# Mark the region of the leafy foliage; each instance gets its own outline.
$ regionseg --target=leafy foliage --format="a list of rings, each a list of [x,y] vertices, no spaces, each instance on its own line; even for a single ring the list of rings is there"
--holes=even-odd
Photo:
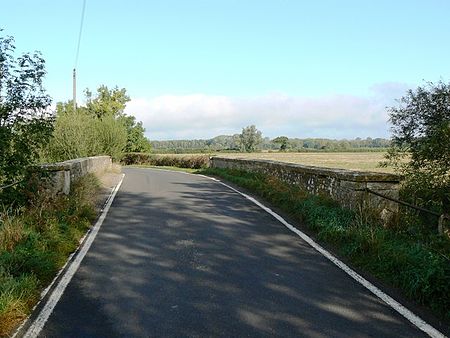
[[[255,125],[251,125],[246,127],[242,129],[242,131],[240,135],[240,139],[243,150],[247,152],[252,152],[256,150],[258,146],[262,143],[262,135],[261,131],[258,130]]]
[[[404,175],[404,186],[408,196],[412,196],[416,202],[431,207],[435,206],[445,212],[450,214],[450,85],[441,81],[437,84],[429,83],[423,87],[418,87],[415,91],[411,90],[399,101],[399,105],[389,109],[392,126],[392,146],[389,151],[387,157],[390,163],[394,165],[400,173]]]
[[[91,114],[83,107],[78,108],[75,113],[71,102],[57,104],[57,115],[53,137],[47,150],[47,156],[49,161],[61,161],[75,158],[99,155],[109,155],[115,158],[120,158],[126,143],[126,131],[122,123],[117,119],[110,115],[106,115],[101,118]]]
[[[36,52],[32,54],[26,53],[18,57],[13,56],[15,48],[13,37],[0,37],[0,186],[23,178],[27,171],[28,166],[38,161],[40,152],[50,140],[53,124],[53,118],[48,112],[48,108],[51,102],[43,87],[43,79],[46,73],[45,68],[45,62],[40,53]]]
[[[116,118],[124,115],[124,110],[128,101],[130,101],[130,97],[126,93],[125,88],[119,89],[117,86],[110,90],[106,85],[102,85],[97,89],[97,93],[94,97],[92,93],[89,89],[85,89],[86,104],[86,108],[88,112],[95,116],[99,118],[106,116],[112,116]]]
[[[71,102],[57,103],[57,115],[53,139],[48,149],[48,159],[52,161],[60,161],[80,157],[99,155],[110,155],[116,160],[120,159],[124,151],[132,150],[137,151],[150,151],[150,145],[144,134],[144,129],[141,122],[137,123],[134,117],[125,114],[124,110],[129,99],[124,89],[115,88],[110,90],[105,86],[101,86],[97,91],[97,95],[93,96],[90,91],[86,89],[86,98],[87,104],[74,110]]]
[[[287,149],[289,138],[285,136],[280,136],[272,140],[273,143],[278,144],[279,144],[280,148],[280,151],[285,151]]]
[[[148,139],[144,135],[145,129],[140,121],[136,123],[136,118],[133,116],[127,116],[125,115],[120,118],[126,129],[127,135],[127,140],[126,145],[124,151],[127,152],[151,152],[151,145]]]

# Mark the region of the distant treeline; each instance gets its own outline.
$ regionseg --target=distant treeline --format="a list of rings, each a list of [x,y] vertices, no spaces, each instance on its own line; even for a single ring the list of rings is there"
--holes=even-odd
[[[358,138],[350,140],[345,139],[341,140],[317,138],[308,138],[304,139],[296,138],[288,138],[286,151],[381,151],[390,146],[390,140],[379,138],[369,138],[364,139]],[[239,133],[234,135],[222,135],[209,139],[179,140],[155,141],[151,141],[152,149],[154,153],[205,153],[213,151],[218,151],[237,152],[242,150]],[[280,144],[265,136],[257,149],[267,151],[273,151],[280,150]]]

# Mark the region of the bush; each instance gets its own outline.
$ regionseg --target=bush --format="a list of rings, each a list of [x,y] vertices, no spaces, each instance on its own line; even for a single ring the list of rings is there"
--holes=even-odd
[[[58,104],[57,108],[58,114],[55,124],[55,128],[53,133],[53,137],[48,147],[46,156],[48,161],[61,161],[75,158],[88,156],[96,151],[95,141],[95,130],[93,118],[82,112],[78,114],[71,111],[66,110],[69,106],[63,107],[62,105]]]
[[[23,179],[29,166],[39,161],[39,155],[42,148],[46,146],[50,138],[53,125],[53,117],[47,112],[51,102],[50,97],[46,94],[42,84],[45,73],[45,61],[38,52],[31,54],[24,54],[16,58],[13,52],[15,48],[13,37],[0,37],[0,187]],[[0,200],[9,200],[9,196],[0,189]]]
[[[145,130],[141,122],[137,122],[134,116],[128,116],[123,112],[129,99],[124,88],[120,90],[117,87],[111,90],[104,86],[100,86],[95,97],[90,91],[86,89],[86,106],[81,106],[74,110],[72,102],[57,103],[56,122],[52,141],[46,152],[46,161],[60,161],[83,157],[101,155],[109,155],[116,161],[120,160],[124,151],[147,151],[151,149],[150,144],[144,135]]]
[[[109,115],[95,120],[95,135],[94,142],[98,150],[95,153],[95,155],[108,155],[117,161],[121,159],[124,149],[127,143],[127,132],[124,126],[121,121],[116,119],[112,116]]]
[[[197,169],[207,168],[209,165],[209,156],[205,155],[173,156],[175,155],[159,155],[144,153],[125,153],[122,159],[122,163],[126,165],[140,165],[163,166],[167,166],[184,168]]]
[[[399,100],[398,106],[392,107],[389,110],[392,127],[392,144],[387,156],[388,160],[404,178],[403,183],[405,194],[413,203],[430,208],[435,208],[441,213],[447,214],[450,218],[450,83],[441,82],[435,83],[428,83],[427,86],[419,87],[414,91],[410,89],[406,95]]]
[[[57,115],[53,137],[47,150],[47,161],[62,161],[76,158],[100,155],[108,155],[119,161],[127,141],[127,135],[126,130],[123,124],[112,116],[108,115],[99,118],[89,113],[82,109],[73,112],[72,106],[68,104],[58,104],[57,109]]]

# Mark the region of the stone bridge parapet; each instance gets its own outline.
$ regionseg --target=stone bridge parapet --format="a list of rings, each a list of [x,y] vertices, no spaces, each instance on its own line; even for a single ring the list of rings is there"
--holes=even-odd
[[[48,178],[45,186],[54,194],[62,193],[69,194],[72,182],[85,175],[88,173],[100,173],[111,170],[112,161],[110,156],[96,156],[92,157],[78,158],[62,162],[45,164],[41,165],[41,168],[48,173]]]
[[[355,210],[363,203],[380,211],[397,211],[399,206],[395,203],[370,193],[366,190],[367,188],[378,193],[398,199],[399,192],[400,176],[388,173],[370,172],[358,171],[310,166],[265,160],[255,160],[237,159],[218,157],[212,157],[210,164],[212,168],[221,168],[236,169],[260,173],[267,175],[273,176],[287,183],[298,186],[312,194],[323,195],[327,196],[337,201],[342,205]]]

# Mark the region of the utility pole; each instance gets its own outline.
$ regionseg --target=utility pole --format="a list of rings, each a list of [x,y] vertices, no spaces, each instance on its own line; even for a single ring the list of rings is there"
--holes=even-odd
[[[74,112],[76,112],[76,70],[74,67],[73,72],[73,104]]]

